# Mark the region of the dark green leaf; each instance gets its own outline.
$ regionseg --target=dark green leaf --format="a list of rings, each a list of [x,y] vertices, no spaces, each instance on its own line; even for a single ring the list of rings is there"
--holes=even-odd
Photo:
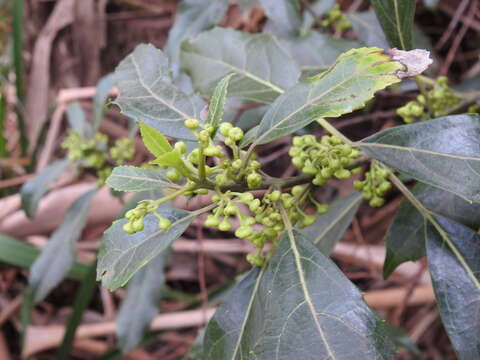
[[[140,342],[148,329],[152,320],[158,312],[161,293],[165,283],[164,270],[167,254],[165,252],[155,258],[137,272],[128,284],[126,295],[123,300],[116,320],[117,326],[117,335],[119,340],[119,344],[123,352],[127,353],[134,349]]]
[[[182,125],[187,118],[199,118],[203,103],[199,98],[182,93],[172,82],[167,58],[162,51],[151,45],[142,44],[137,46],[135,50],[120,63],[115,72],[119,94],[115,102],[120,108],[124,114],[132,118],[143,122],[159,131],[165,135],[180,139],[195,140],[194,135]]]
[[[101,280],[103,286],[113,291],[122,286],[142,267],[169,247],[173,241],[179,237],[186,229],[197,214],[173,208],[161,208],[157,212],[162,216],[170,220],[173,224],[166,230],[159,230],[157,217],[152,214],[147,215],[144,219],[144,229],[134,234],[127,234],[122,228],[127,221],[126,219],[116,220],[104,234],[99,254],[99,261],[97,269],[97,280]]]
[[[95,131],[99,128],[103,118],[105,103],[108,97],[111,90],[116,83],[117,79],[114,73],[109,74],[104,76],[97,82],[95,95],[93,99],[93,127]]]
[[[474,231],[446,218],[435,216],[436,220],[444,232],[443,236],[430,224],[427,229],[427,253],[430,273],[438,306],[445,328],[460,359],[465,360],[478,359],[480,355],[480,322],[478,321],[480,312],[480,264],[478,260],[480,256],[480,236]]]
[[[357,144],[372,157],[420,181],[456,194],[470,201],[480,202],[480,144],[477,139],[480,135],[480,120],[478,115],[453,115],[419,123],[400,126],[382,131],[363,140]],[[461,174],[461,182],[454,174]]]
[[[34,178],[26,182],[21,188],[22,208],[30,219],[34,217],[40,200],[44,194],[48,191],[51,185],[58,179],[70,162],[66,159],[63,160],[55,161],[48,166]]]
[[[157,157],[162,155],[165,153],[174,150],[162,133],[155,129],[141,122],[139,123],[141,135],[143,142],[146,147],[151,153]]]
[[[367,101],[372,98],[375,92],[400,81],[396,75],[399,70],[403,69],[403,65],[398,62],[392,61],[390,56],[383,53],[383,49],[375,48],[361,48],[351,50],[339,56],[335,63],[326,71],[314,77],[291,88],[278,98],[275,101],[265,115],[260,124],[254,144],[264,144],[297,131],[319,118],[328,117],[337,117],[364,106]]]
[[[265,34],[251,34],[224,28],[215,28],[209,31],[204,32],[195,38],[184,42],[182,46],[182,65],[192,78],[194,88],[206,97],[210,97],[217,83],[226,75],[232,73],[238,74],[230,82],[228,89],[229,97],[268,103],[272,102],[278,96],[287,88],[295,84],[299,77],[300,73],[294,61],[272,36]]]
[[[403,348],[407,349],[410,353],[416,356],[420,356],[422,354],[418,348],[415,343],[414,344],[403,329],[390,323],[385,322],[385,330],[388,335],[398,349]]]
[[[106,183],[112,188],[118,191],[127,191],[136,192],[150,190],[160,189],[168,187],[176,186],[165,178],[161,172],[154,170],[132,166],[120,166],[113,169],[111,175],[107,178]]]
[[[87,218],[91,201],[97,190],[92,190],[79,197],[69,208],[60,226],[54,232],[46,245],[42,250],[39,256],[31,266],[30,271],[29,283],[36,288],[35,293],[35,301],[38,302],[45,298],[53,288],[59,284],[67,274],[69,270],[75,262],[75,243],[80,236],[85,225]]]
[[[374,8],[379,21],[388,39],[391,46],[404,50],[412,50],[413,23],[415,11],[415,0],[370,0]]]
[[[87,122],[86,118],[85,113],[79,102],[69,102],[67,109],[67,118],[70,126],[74,131],[78,133],[84,137],[91,137],[93,134],[93,130],[91,125]]]
[[[231,78],[237,74],[232,73],[227,75],[219,81],[214,90],[208,109],[208,113],[207,118],[205,122],[211,125],[216,129],[222,120],[224,112],[224,109],[227,97],[227,89]]]
[[[299,0],[259,0],[264,9],[266,15],[273,23],[277,32],[284,35],[295,35],[298,33],[302,23]]]
[[[245,279],[220,308],[208,325],[205,337],[205,355],[207,360],[260,359],[264,360],[277,359],[287,360],[296,359],[308,360],[327,359],[357,360],[392,359],[394,349],[383,329],[383,322],[365,303],[360,292],[356,289],[331,260],[326,257],[307,239],[295,232],[292,236],[285,236],[266,268],[260,271],[255,269]]]
[[[329,256],[331,252],[343,236],[345,232],[350,225],[354,216],[357,211],[362,199],[362,193],[355,192],[337,200],[330,205],[327,213],[322,215],[317,215],[317,221],[312,225],[302,230],[301,233],[311,240],[325,256]]]
[[[268,105],[264,105],[256,107],[243,111],[235,125],[241,128],[245,132],[251,129],[259,124],[264,115],[268,109]]]
[[[384,266],[384,277],[386,278],[402,263],[408,261],[416,261],[425,255],[425,221],[423,217],[408,200],[404,199],[401,203],[398,211],[387,233],[386,238],[387,253]],[[428,209],[436,213],[449,218],[474,229],[480,227],[480,204],[472,204],[453,194],[431,186],[419,182],[413,189],[412,192],[417,199]]]

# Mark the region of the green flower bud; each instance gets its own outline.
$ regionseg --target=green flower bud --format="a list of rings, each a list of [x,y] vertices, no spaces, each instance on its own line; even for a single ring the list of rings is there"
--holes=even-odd
[[[132,222],[128,222],[124,224],[122,228],[126,233],[131,234],[135,233],[135,231],[132,225]]]
[[[245,217],[243,223],[244,221],[244,224],[251,226],[255,224],[256,222],[255,218],[250,216],[246,216],[248,217]]]
[[[254,199],[253,201],[248,204],[250,211],[252,211],[254,214],[260,207],[261,203],[259,199]]]
[[[225,217],[220,223],[218,227],[219,230],[224,231],[229,231],[231,228],[231,224],[229,222],[227,217]]]
[[[236,170],[241,170],[243,166],[243,161],[241,159],[237,159],[232,162],[231,167]]]
[[[228,137],[235,141],[239,141],[243,139],[244,135],[244,133],[242,129],[237,127],[234,127],[228,131]]]
[[[345,169],[339,169],[341,170],[337,170],[334,174],[338,179],[346,179],[350,177],[351,176],[351,172],[349,170]]]
[[[177,141],[174,146],[174,149],[178,150],[181,154],[184,154],[186,152],[187,148],[185,142],[181,141]]]
[[[202,143],[207,143],[210,139],[211,134],[206,130],[201,130],[198,134],[197,139]]]
[[[264,229],[263,232],[265,236],[268,240],[271,240],[278,236],[278,232],[273,229],[268,227]]]
[[[328,212],[328,204],[318,204],[317,203],[316,208],[317,213],[321,215],[322,214],[326,214],[324,213]]]
[[[253,170],[257,170],[260,169],[261,165],[258,161],[255,160],[251,160],[249,164],[249,168]]]
[[[388,181],[383,181],[378,187],[378,188],[382,193],[386,193],[387,191],[391,189],[392,186],[390,182]]]
[[[311,225],[316,222],[316,217],[312,215],[306,215],[302,220],[300,226],[302,227],[306,227]]]
[[[253,233],[253,229],[249,226],[245,226],[247,225],[243,226],[240,226],[235,232],[235,236],[242,239],[246,238],[252,234]]]
[[[208,194],[209,190],[204,188],[201,188],[194,190],[195,195],[196,194],[203,195]]]
[[[248,187],[251,189],[257,188],[261,186],[262,182],[262,176],[259,174],[255,172],[251,172],[246,178]]]
[[[217,227],[219,225],[220,221],[218,218],[212,215],[208,215],[204,223],[205,226],[212,227]]]
[[[317,186],[321,186],[326,184],[327,180],[328,179],[326,179],[320,175],[316,175],[314,179],[312,181],[313,184]]]
[[[330,168],[322,168],[320,172],[321,176],[324,178],[331,178],[331,177],[333,174],[333,170]]]
[[[265,261],[261,256],[260,254],[248,254],[246,258],[246,259],[252,266],[256,266],[261,267],[264,265]]]
[[[250,202],[254,200],[254,198],[253,194],[252,194],[248,192],[244,193],[239,195],[240,200],[244,203],[246,203]]]
[[[304,191],[304,187],[300,185],[295,185],[297,186],[292,187],[291,191],[292,195],[296,196],[296,197],[300,196],[303,192]]]
[[[167,230],[171,225],[171,221],[166,218],[160,216],[159,218],[159,222],[158,226],[160,230]]]
[[[233,203],[229,203],[224,209],[224,214],[228,216],[230,216],[236,214],[237,210],[237,208]]]
[[[304,141],[302,137],[298,136],[294,136],[292,140],[292,144],[296,147],[300,147],[304,145]]]
[[[233,127],[232,123],[224,122],[220,124],[219,129],[220,134],[226,137],[228,137],[229,132]]]
[[[189,118],[184,121],[184,126],[189,129],[192,130],[196,129],[200,124],[199,120],[198,120],[194,118]]]
[[[187,159],[193,163],[194,164],[198,164],[199,162],[199,148],[195,149],[188,155]]]
[[[225,173],[221,173],[221,174],[216,175],[215,180],[215,184],[218,186],[223,186],[227,185],[228,181],[228,178],[226,174]]]
[[[281,192],[277,190],[275,190],[272,192],[268,195],[267,195],[271,201],[275,202],[279,200],[281,196]]]
[[[219,152],[219,150],[216,146],[212,145],[208,145],[204,150],[204,154],[207,156],[218,156]],[[221,147],[220,149],[220,154],[222,154]]]
[[[143,218],[140,218],[133,220],[132,225],[133,229],[135,232],[139,232],[139,231],[143,230],[144,226]]]
[[[369,205],[373,207],[379,207],[383,205],[384,203],[384,199],[379,197],[374,197],[369,201]]]
[[[182,179],[182,175],[179,173],[177,169],[173,168],[167,171],[165,176],[170,180],[174,182],[176,182]]]

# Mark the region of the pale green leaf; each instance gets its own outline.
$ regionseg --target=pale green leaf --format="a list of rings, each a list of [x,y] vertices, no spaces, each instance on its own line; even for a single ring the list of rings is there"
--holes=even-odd
[[[61,224],[53,233],[46,245],[42,250],[39,256],[31,266],[29,281],[30,285],[35,288],[35,302],[43,300],[55,286],[56,286],[65,278],[75,261],[75,243],[79,238],[85,226],[91,202],[97,190],[92,190],[79,197],[69,208]]]
[[[183,233],[197,214],[169,207],[156,210],[160,215],[170,220],[173,224],[166,230],[160,230],[158,226],[158,220],[155,215],[149,214],[144,217],[144,230],[133,234],[127,234],[122,228],[127,221],[126,219],[116,220],[104,234],[99,254],[99,259],[97,269],[97,280],[102,280],[102,285],[110,290],[114,290],[122,286],[141,268],[157,256],[170,247],[171,243]]]
[[[232,73],[238,74],[229,83],[228,91],[229,97],[268,103],[272,102],[278,96],[287,88],[295,84],[299,77],[300,73],[294,61],[272,36],[265,34],[251,34],[224,28],[216,28],[202,33],[192,40],[188,40],[183,43],[181,56],[183,68],[190,74],[195,89],[205,96],[210,97],[217,83],[226,75]]]
[[[124,191],[135,192],[160,189],[177,186],[164,177],[164,176],[160,171],[132,166],[120,166],[113,169],[111,175],[107,178],[106,182],[109,186],[117,191]]]
[[[151,45],[141,44],[119,64],[115,71],[119,93],[115,102],[124,114],[132,118],[143,122],[159,131],[164,135],[179,139],[195,140],[194,134],[182,125],[187,118],[198,118],[204,105],[200,99],[192,95],[188,95],[179,90],[172,82],[167,58],[162,51]]]
[[[105,107],[105,103],[109,95],[111,90],[117,81],[116,77],[114,73],[110,73],[101,78],[97,83],[96,88],[95,95],[93,99],[93,127],[95,131],[99,128],[103,118]]]
[[[304,127],[317,119],[327,117],[337,117],[364,106],[367,101],[372,98],[375,92],[401,80],[395,74],[404,68],[399,62],[392,61],[390,56],[383,53],[383,49],[375,48],[362,48],[351,50],[341,55],[329,69],[315,77],[300,83],[287,91],[275,101],[265,115],[259,127],[254,145],[267,143],[279,138],[290,134]]]
[[[149,151],[154,155],[158,157],[164,154],[164,153],[172,151],[173,149],[167,140],[162,133],[155,129],[147,125],[142,122],[139,123],[141,135],[144,144]]]
[[[265,11],[266,16],[273,22],[276,32],[285,35],[296,35],[301,27],[302,23],[302,19],[300,11],[300,4],[299,0],[260,0],[260,2]]]
[[[216,129],[222,120],[225,105],[227,97],[227,91],[229,83],[232,77],[236,75],[235,72],[227,75],[219,81],[215,88],[210,101],[206,123],[212,125]]]
[[[84,137],[91,137],[93,134],[93,130],[91,124],[87,122],[85,113],[79,102],[75,101],[69,103],[67,107],[67,117],[69,124],[73,131],[77,132]]]
[[[373,46],[383,48],[389,48],[389,44],[374,12],[372,11],[366,11],[364,12],[354,12],[346,14],[358,39],[366,46]]]
[[[414,124],[400,126],[382,131],[363,140],[357,144],[372,157],[422,182],[456,194],[469,201],[480,202],[480,144],[478,140],[480,133],[480,119],[478,115],[454,115]],[[458,176],[462,177],[460,182]]]

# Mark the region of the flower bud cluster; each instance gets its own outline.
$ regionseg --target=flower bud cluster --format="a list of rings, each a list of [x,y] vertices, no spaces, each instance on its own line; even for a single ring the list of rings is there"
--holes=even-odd
[[[448,80],[446,77],[442,76],[437,78],[435,85],[432,89],[428,91],[425,95],[421,94],[417,96],[416,100],[408,102],[406,105],[397,109],[397,114],[403,119],[405,123],[411,123],[416,119],[421,118],[438,117],[446,114],[448,110],[454,107],[460,103],[460,98],[447,84]]]
[[[342,32],[351,28],[351,24],[347,17],[342,12],[338,3],[335,4],[330,11],[326,13],[326,17],[321,23],[322,26],[326,28],[332,26],[336,32]]]
[[[312,135],[307,135],[303,136],[297,136],[293,138],[293,146],[289,149],[289,154],[292,158],[293,165],[300,169],[306,174],[314,175],[313,184],[319,186],[324,185],[330,178],[335,177],[339,179],[345,179],[351,177],[351,171],[347,169],[361,154],[358,150],[343,142],[335,136],[323,136],[319,141]]]
[[[140,231],[144,230],[144,217],[149,214],[154,214],[158,219],[158,226],[160,230],[167,230],[171,225],[171,221],[168,219],[159,215],[156,211],[159,205],[156,201],[152,200],[144,200],[139,203],[135,208],[127,211],[124,217],[128,219],[128,222],[123,225],[123,230],[129,234],[133,234]]]
[[[389,171],[385,169],[380,167],[376,162],[372,162],[370,169],[365,175],[365,179],[363,181],[357,180],[354,183],[355,189],[359,191],[363,191],[363,198],[369,201],[369,205],[373,207],[381,207],[384,203],[384,195],[391,189],[392,185],[388,179]]]

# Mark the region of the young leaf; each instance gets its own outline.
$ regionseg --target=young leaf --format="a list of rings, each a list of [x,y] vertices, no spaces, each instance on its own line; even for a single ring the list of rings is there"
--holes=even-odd
[[[238,74],[230,82],[228,89],[229,97],[268,103],[272,102],[276,98],[287,88],[295,84],[299,78],[300,72],[293,60],[271,35],[263,34],[250,34],[225,28],[216,28],[199,34],[195,39],[185,41],[182,45],[182,50],[181,54],[182,66],[191,76],[194,88],[206,97],[210,97],[217,83],[226,75],[232,73]]]
[[[117,326],[117,334],[122,352],[127,353],[134,349],[140,342],[147,329],[148,331],[150,323],[157,313],[162,290],[165,282],[164,269],[167,256],[166,251],[155,258],[133,276],[127,287],[126,295],[123,300],[116,320]]]
[[[96,88],[95,95],[93,99],[93,127],[96,132],[100,126],[101,122],[103,118],[105,103],[107,99],[110,92],[117,80],[117,79],[114,73],[110,73],[101,78],[97,83]]]
[[[53,162],[49,165],[40,173],[34,178],[24,183],[21,189],[21,193],[22,207],[26,214],[31,219],[33,219],[40,200],[50,187],[61,175],[69,163],[68,159],[64,159]]]
[[[93,134],[93,130],[91,125],[87,122],[86,118],[85,113],[79,102],[75,102],[68,103],[67,112],[67,117],[70,127],[76,132],[80,134],[85,137],[91,137]]]
[[[379,48],[361,48],[351,50],[339,56],[335,63],[326,71],[312,78],[293,87],[277,98],[265,115],[260,124],[254,144],[264,144],[297,131],[319,118],[328,117],[336,117],[348,113],[365,105],[366,101],[372,98],[375,92],[400,81],[396,74],[405,68],[402,64],[393,60]]]
[[[374,8],[379,21],[388,39],[391,46],[404,50],[408,50],[412,49],[413,23],[415,11],[415,0],[372,0],[371,2]]]
[[[171,166],[177,169],[182,175],[186,176],[190,173],[190,169],[186,165],[183,159],[179,150],[175,149],[171,151],[163,154],[164,155],[159,156],[154,160],[149,163],[153,164],[157,164],[163,166]]]
[[[420,181],[456,194],[469,201],[480,202],[480,143],[476,140],[480,133],[480,119],[478,115],[468,114],[470,115],[453,115],[414,124],[400,126],[382,131],[367,138],[357,144],[372,157]],[[454,174],[461,174],[461,181],[455,178]]]
[[[32,265],[30,269],[29,284],[35,288],[35,302],[43,300],[48,295],[50,291],[62,281],[75,261],[75,244],[79,237],[86,223],[87,218],[91,201],[97,190],[92,190],[82,195],[69,207],[61,225],[53,233],[47,244],[42,250],[39,256]]]
[[[174,150],[162,133],[155,129],[147,125],[142,122],[139,122],[140,129],[141,135],[143,142],[146,147],[151,153],[157,157],[162,155],[165,153]]]
[[[355,192],[344,197],[338,199],[330,205],[327,213],[321,215],[317,215],[317,221],[312,225],[300,231],[303,234],[312,241],[325,256],[329,256],[335,246],[341,239],[351,223],[356,212],[362,200],[362,193]]]
[[[424,218],[406,198],[401,203],[394,220],[388,230],[386,237],[387,252],[383,270],[385,278],[389,277],[392,272],[402,263],[408,261],[416,261],[425,255],[425,229],[426,223]],[[453,194],[431,186],[419,182],[413,189],[412,192],[417,199],[428,209],[435,213],[449,218],[473,229],[480,227],[480,204],[472,204]]]
[[[480,266],[478,260],[480,256],[480,236],[474,231],[446,218],[436,216],[435,219],[444,231],[443,236],[430,224],[427,229],[427,253],[430,273],[439,310],[446,330],[461,360],[478,359],[480,346],[480,324],[479,320],[480,308]]]
[[[252,271],[220,308],[208,325],[205,337],[206,360],[242,359],[258,357],[264,359],[354,359],[358,360],[385,359],[393,358],[393,345],[383,331],[382,321],[365,303],[361,294],[334,264],[326,257],[307,239],[295,232],[289,236],[285,236],[265,269]]]
[[[203,105],[203,101],[197,97],[188,95],[180,91],[172,82],[169,72],[168,59],[161,50],[157,49],[151,45],[141,44],[119,64],[115,71],[119,93],[115,102],[126,116],[143,122],[168,136],[179,139],[195,140],[194,135],[182,125],[187,118],[199,118]]]
[[[274,23],[276,30],[284,35],[297,35],[302,23],[299,0],[260,0],[260,2],[265,11],[266,16]]]
[[[237,74],[232,73],[227,75],[219,81],[213,92],[208,109],[208,113],[206,123],[212,125],[216,129],[220,123],[222,119],[227,96],[227,89],[231,78]]]
[[[154,170],[132,166],[120,166],[113,169],[111,175],[107,178],[106,183],[112,188],[118,191],[123,191],[136,192],[150,190],[160,189],[168,187],[176,186],[165,178],[161,172]]]
[[[102,241],[102,245],[98,256],[99,260],[97,268],[97,280],[102,280],[102,285],[112,291],[124,285],[138,270],[164,251],[169,248],[170,244],[180,236],[194,219],[197,214],[173,208],[162,208],[157,211],[162,217],[169,219],[172,223],[170,227],[166,230],[160,230],[158,226],[158,220],[156,216],[151,214],[144,217],[144,230],[133,234],[127,234],[122,228],[127,221],[126,219],[116,220],[104,234]]]

